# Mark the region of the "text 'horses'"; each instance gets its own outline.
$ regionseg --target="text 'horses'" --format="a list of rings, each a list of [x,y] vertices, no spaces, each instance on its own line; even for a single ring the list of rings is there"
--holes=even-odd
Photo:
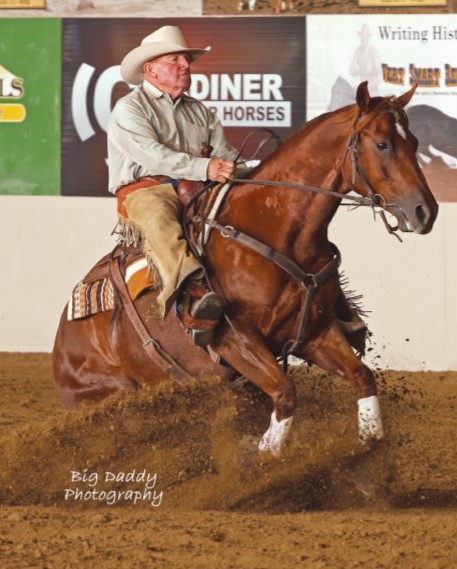
[[[357,357],[336,313],[336,303],[341,291],[337,268],[338,256],[328,238],[328,226],[343,196],[353,189],[367,203],[383,208],[395,217],[401,230],[425,234],[432,229],[438,208],[416,160],[417,141],[410,131],[403,108],[413,96],[414,88],[397,98],[370,97],[366,82],[357,89],[356,104],[321,116],[307,123],[249,175],[244,183],[235,184],[227,194],[215,220],[206,220],[213,227],[204,251],[204,260],[212,287],[224,298],[227,318],[219,327],[211,352],[222,357],[231,367],[224,367],[213,361],[206,352],[194,346],[173,311],[163,322],[148,317],[148,309],[155,292],[150,290],[139,296],[135,305],[149,339],[141,339],[125,310],[106,311],[87,318],[68,320],[66,310],[62,316],[55,343],[53,365],[57,392],[68,409],[76,409],[81,401],[99,399],[124,387],[158,383],[171,378],[146,350],[153,343],[162,354],[170,354],[176,367],[185,369],[193,377],[216,374],[228,380],[239,372],[269,395],[274,405],[270,426],[259,444],[259,449],[278,456],[286,439],[297,403],[294,383],[278,363],[277,357],[286,352],[349,379],[357,392],[360,441],[366,443],[384,436],[373,373]],[[329,190],[323,193],[305,191],[292,185],[304,184]],[[267,187],[252,181],[258,179],[278,182]]]

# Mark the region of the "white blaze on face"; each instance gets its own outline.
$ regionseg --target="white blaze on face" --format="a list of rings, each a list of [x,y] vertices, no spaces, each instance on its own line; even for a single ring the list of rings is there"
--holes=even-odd
[[[398,133],[402,138],[406,140],[407,136],[405,131],[398,119],[396,119],[395,124],[396,129]]]

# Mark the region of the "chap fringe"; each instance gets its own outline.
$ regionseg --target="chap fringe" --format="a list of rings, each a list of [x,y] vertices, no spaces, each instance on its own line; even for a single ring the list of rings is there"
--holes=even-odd
[[[141,246],[142,250],[147,262],[148,272],[148,276],[153,283],[157,283],[156,287],[161,287],[162,283],[161,278],[154,264],[147,251],[144,239],[140,229],[123,217],[119,215],[117,223],[111,234],[112,235],[117,235],[117,244],[123,247],[136,247]]]

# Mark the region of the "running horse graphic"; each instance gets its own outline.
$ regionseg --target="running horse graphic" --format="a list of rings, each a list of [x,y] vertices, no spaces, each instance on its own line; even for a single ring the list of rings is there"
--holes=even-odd
[[[100,399],[120,389],[173,380],[173,370],[180,369],[197,378],[215,373],[227,381],[240,373],[270,396],[274,407],[270,424],[259,444],[259,451],[276,457],[280,455],[290,430],[297,401],[294,383],[277,360],[282,355],[291,354],[349,380],[357,392],[359,436],[361,444],[367,446],[384,435],[374,374],[360,359],[351,346],[350,333],[341,323],[335,307],[341,292],[338,270],[339,254],[328,238],[328,227],[343,197],[376,207],[394,216],[401,231],[426,234],[431,231],[439,209],[416,160],[417,139],[410,132],[404,108],[413,96],[415,87],[397,98],[370,97],[366,81],[357,88],[355,104],[323,115],[305,124],[244,179],[235,183],[227,194],[216,217],[206,220],[206,226],[212,228],[203,254],[210,284],[224,299],[226,318],[220,325],[210,351],[229,363],[226,367],[214,362],[205,351],[194,346],[173,312],[162,322],[147,317],[148,306],[156,291],[146,291],[134,303],[149,339],[141,339],[124,307],[78,320],[68,320],[64,310],[57,333],[53,355],[56,391],[67,408],[74,409],[83,401]],[[170,363],[169,374],[148,355],[152,342]]]

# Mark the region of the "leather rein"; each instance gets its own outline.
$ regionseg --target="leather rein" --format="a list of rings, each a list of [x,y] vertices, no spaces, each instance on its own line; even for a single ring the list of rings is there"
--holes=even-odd
[[[225,226],[218,223],[216,219],[204,218],[201,211],[196,218],[202,223],[203,231],[205,226],[218,230],[222,237],[231,239],[243,244],[279,266],[305,289],[304,299],[300,312],[294,338],[286,341],[280,353],[287,368],[287,357],[302,348],[305,343],[304,339],[311,311],[311,306],[317,287],[326,281],[337,272],[341,262],[341,256],[336,246],[330,242],[332,257],[317,273],[306,273],[292,260],[276,250],[231,226]],[[344,153],[341,168],[343,179],[347,183],[344,173],[344,168],[349,154],[352,167],[352,183],[348,185],[352,190],[358,175],[367,189],[367,196],[343,195],[335,191],[318,187],[286,182],[250,179],[228,179],[229,183],[236,185],[254,185],[287,187],[321,194],[351,201],[355,203],[355,207],[364,206],[372,207],[375,214],[380,211],[384,223],[389,233],[394,235],[401,240],[396,234],[398,227],[390,226],[385,216],[384,210],[387,206],[396,207],[401,211],[397,204],[390,204],[379,194],[375,193],[364,174],[357,157],[359,136],[363,129],[381,114],[392,113],[398,125],[401,111],[392,105],[387,104],[383,101],[370,112],[362,117],[358,115],[352,128],[349,140]],[[197,258],[202,259],[188,233],[186,220],[189,209],[194,202],[215,184],[211,183],[206,186],[191,199],[184,210],[183,223],[187,239],[194,254]],[[236,331],[226,315],[227,323]],[[208,285],[212,288],[208,278]]]

